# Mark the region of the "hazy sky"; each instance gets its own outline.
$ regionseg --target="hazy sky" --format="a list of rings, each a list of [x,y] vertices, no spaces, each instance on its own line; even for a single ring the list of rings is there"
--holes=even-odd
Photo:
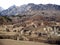
[[[56,4],[60,5],[60,0],[0,0],[0,6],[6,9],[11,6],[15,4],[15,5],[19,6],[25,4],[31,3],[40,4],[46,4],[51,3],[52,4]]]

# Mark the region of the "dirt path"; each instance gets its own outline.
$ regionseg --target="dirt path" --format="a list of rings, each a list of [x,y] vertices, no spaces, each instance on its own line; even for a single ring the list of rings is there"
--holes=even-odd
[[[0,39],[0,45],[50,45],[52,44],[41,43],[28,41],[19,41],[7,39]]]

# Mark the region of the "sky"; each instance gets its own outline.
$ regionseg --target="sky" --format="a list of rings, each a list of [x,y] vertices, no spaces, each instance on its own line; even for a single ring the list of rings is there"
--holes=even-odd
[[[13,5],[20,6],[24,4],[32,3],[39,4],[55,4],[60,5],[60,0],[0,0],[0,7],[4,7],[2,8],[7,9],[9,7]]]

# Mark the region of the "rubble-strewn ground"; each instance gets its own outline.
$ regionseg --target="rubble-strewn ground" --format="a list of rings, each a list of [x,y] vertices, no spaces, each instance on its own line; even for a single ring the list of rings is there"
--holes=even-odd
[[[59,17],[60,13],[58,11],[59,15],[58,16],[55,16],[55,15],[57,15],[57,13],[56,14],[54,13],[54,16],[42,16],[42,15],[49,15],[51,12],[47,14],[45,14],[46,12],[43,12],[43,14],[42,15],[39,14],[39,15],[16,15],[16,16],[0,16],[0,39],[2,39],[2,40],[0,40],[1,41],[1,45],[9,45],[10,44],[10,45],[20,45],[21,44],[21,45],[24,45],[24,43],[27,45],[29,44],[29,45],[40,45],[41,44],[41,45],[45,45],[46,44],[46,45],[49,45],[49,44],[46,44],[46,43],[50,43],[50,45],[52,45],[52,44],[58,44],[59,43],[60,44],[60,16]],[[9,40],[5,40],[5,39],[9,39]],[[10,39],[12,39],[11,41]],[[39,43],[37,43],[38,41]],[[39,12],[42,13],[42,12]],[[53,13],[52,14],[53,15]],[[51,43],[53,43],[51,44]],[[30,41],[30,42],[29,42]],[[32,42],[31,41],[32,41]],[[11,44],[10,43],[11,43]],[[36,44],[35,44],[36,43]]]

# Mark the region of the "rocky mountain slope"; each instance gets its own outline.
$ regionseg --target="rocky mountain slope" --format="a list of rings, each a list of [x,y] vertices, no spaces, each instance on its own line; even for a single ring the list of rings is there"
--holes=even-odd
[[[5,10],[4,9],[1,13],[0,20],[0,24],[14,24],[24,22],[25,24],[25,21],[33,21],[31,22],[36,21],[42,21],[40,20],[45,21],[53,21],[60,22],[60,6],[59,5],[49,4],[45,4],[47,5],[40,4],[36,5],[36,4],[31,3],[29,4],[22,5],[20,6],[16,6],[14,5]]]
[[[14,5],[5,10],[1,12],[1,15],[12,15],[23,14],[21,15],[26,14],[27,14],[31,13],[29,14],[34,13],[34,11],[37,11],[46,10],[50,11],[48,10],[58,10],[59,12],[60,8],[60,5],[50,4],[45,4],[47,5],[41,4],[36,5],[38,4],[36,4],[31,3],[23,5],[19,6],[16,6]],[[36,13],[37,13],[38,12],[36,12]]]
[[[0,12],[2,12],[4,10],[1,6],[0,8]]]

